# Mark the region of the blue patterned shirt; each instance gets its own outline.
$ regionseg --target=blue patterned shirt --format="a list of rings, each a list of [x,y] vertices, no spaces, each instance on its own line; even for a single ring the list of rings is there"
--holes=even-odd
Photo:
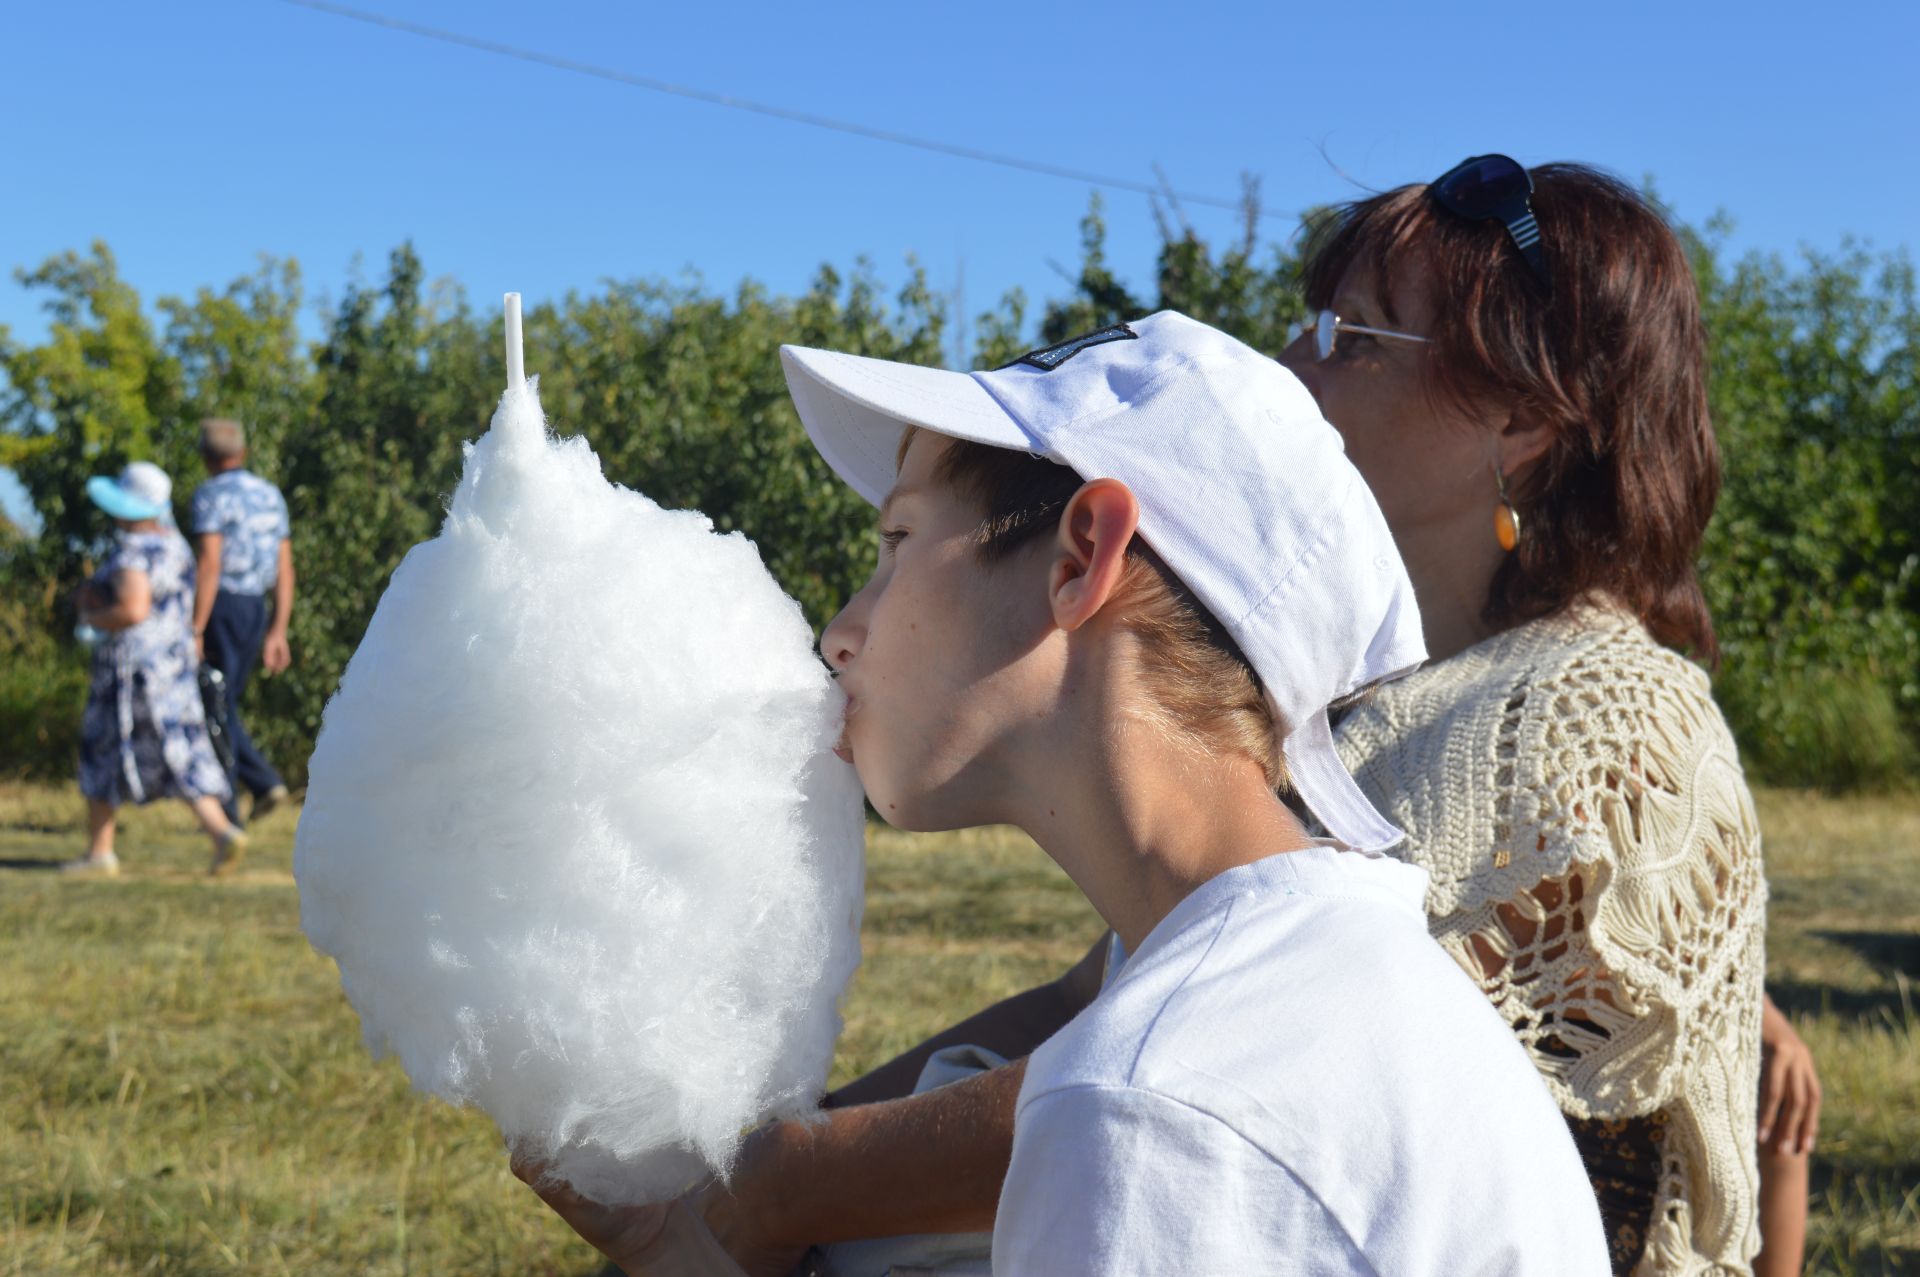
[[[190,508],[193,534],[218,533],[222,538],[220,590],[239,594],[266,595],[276,583],[280,543],[291,536],[285,499],[276,486],[243,468],[226,471],[209,478],[195,490]]]

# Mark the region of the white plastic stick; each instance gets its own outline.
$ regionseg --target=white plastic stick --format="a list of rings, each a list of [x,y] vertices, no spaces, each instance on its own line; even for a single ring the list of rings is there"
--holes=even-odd
[[[521,294],[510,291],[504,298],[505,338],[508,390],[520,388],[524,381],[521,302]]]

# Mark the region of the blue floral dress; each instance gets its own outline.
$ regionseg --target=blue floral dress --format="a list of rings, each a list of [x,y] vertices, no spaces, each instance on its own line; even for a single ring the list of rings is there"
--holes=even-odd
[[[94,650],[90,691],[83,718],[79,778],[83,795],[112,804],[143,804],[163,797],[229,797],[229,784],[207,733],[197,680],[197,660],[190,626],[196,569],[187,543],[174,528],[151,532],[121,532],[111,554],[91,582],[109,593],[117,573],[144,572],[151,583],[151,610],[141,623],[108,634]]]

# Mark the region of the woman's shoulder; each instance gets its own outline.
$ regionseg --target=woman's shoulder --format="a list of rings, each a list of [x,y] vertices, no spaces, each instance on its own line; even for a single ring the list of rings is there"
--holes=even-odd
[[[165,555],[166,547],[163,534],[153,532],[125,531],[116,538],[110,557],[110,564],[116,570],[150,571],[155,562]]]
[[[1621,749],[1630,746],[1648,730],[1662,727],[1730,744],[1728,729],[1713,699],[1709,674],[1685,656],[1657,642],[1638,618],[1617,605],[1594,601],[1513,631],[1510,702],[1519,696],[1517,719],[1539,725],[1540,731],[1606,739],[1618,734]]]
[[[1408,831],[1414,856],[1436,876],[1429,910],[1464,904],[1484,890],[1521,890],[1581,863],[1638,859],[1635,842],[1617,837],[1621,813],[1651,791],[1689,806],[1698,802],[1749,825],[1751,805],[1732,739],[1700,667],[1658,644],[1632,614],[1605,602],[1593,602],[1517,627],[1383,689],[1344,720],[1338,737],[1342,754],[1369,796]]]
[[[125,533],[115,551],[115,563],[120,570],[138,570],[156,577],[172,577],[191,567],[193,562],[192,552],[179,532],[171,528],[163,528],[158,531]]]
[[[1428,732],[1446,735],[1510,732],[1525,724],[1564,724],[1575,730],[1594,727],[1597,717],[1628,726],[1651,717],[1681,716],[1701,727],[1725,733],[1705,671],[1682,655],[1658,644],[1635,616],[1616,605],[1596,599],[1516,627],[1376,690],[1342,722],[1343,734],[1403,736]]]

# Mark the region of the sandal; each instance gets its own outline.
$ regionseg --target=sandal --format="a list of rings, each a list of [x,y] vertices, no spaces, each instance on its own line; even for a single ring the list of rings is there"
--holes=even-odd
[[[61,863],[58,867],[63,874],[114,877],[119,874],[119,863],[116,853],[108,852],[102,856],[86,855]]]
[[[244,832],[234,829],[224,836],[216,840],[216,848],[209,866],[208,872],[210,876],[223,876],[232,872],[238,867],[246,852],[248,841]]]

